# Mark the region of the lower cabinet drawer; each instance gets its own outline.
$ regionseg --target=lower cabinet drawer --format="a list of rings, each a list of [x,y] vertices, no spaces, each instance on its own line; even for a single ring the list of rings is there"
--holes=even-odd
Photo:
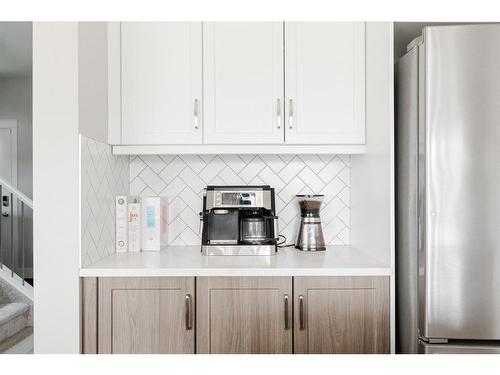
[[[390,353],[389,306],[389,277],[357,277],[197,277],[195,282],[195,277],[154,277],[84,278],[83,283],[83,353],[168,353],[259,354],[323,353],[327,354]]]

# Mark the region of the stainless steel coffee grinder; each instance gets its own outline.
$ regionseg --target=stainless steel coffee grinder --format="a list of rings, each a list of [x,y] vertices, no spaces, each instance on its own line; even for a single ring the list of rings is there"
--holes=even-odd
[[[297,238],[295,247],[300,250],[305,251],[322,251],[326,249],[322,228],[320,214],[320,209],[324,196],[325,195],[315,195],[312,194],[308,195],[296,195],[296,198],[300,207],[301,215],[301,219]]]

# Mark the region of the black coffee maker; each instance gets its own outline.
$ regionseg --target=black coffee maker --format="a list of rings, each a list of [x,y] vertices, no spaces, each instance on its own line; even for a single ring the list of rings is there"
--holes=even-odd
[[[278,218],[275,214],[275,200],[274,189],[267,185],[262,186],[208,186],[205,190],[203,200],[203,210],[200,214],[203,223],[201,252],[206,255],[274,255],[277,251],[278,227]]]

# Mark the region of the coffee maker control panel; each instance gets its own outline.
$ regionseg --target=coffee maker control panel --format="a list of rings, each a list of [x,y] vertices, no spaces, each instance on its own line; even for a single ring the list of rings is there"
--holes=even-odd
[[[256,196],[255,192],[246,192],[242,193],[230,192],[215,192],[215,207],[240,206],[256,206]]]
[[[236,208],[240,207],[245,208],[258,208],[260,207],[268,209],[272,209],[271,195],[271,191],[267,190],[247,190],[249,191],[242,190],[238,191],[224,190],[213,189],[206,192],[206,209],[219,208]]]

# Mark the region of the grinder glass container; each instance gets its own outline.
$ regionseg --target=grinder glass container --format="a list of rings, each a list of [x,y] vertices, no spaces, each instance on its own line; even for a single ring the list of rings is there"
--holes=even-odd
[[[325,195],[314,195],[296,195],[296,198],[300,207],[301,215],[300,225],[295,247],[300,250],[307,251],[319,251],[326,250],[320,216],[320,209],[324,196]]]

